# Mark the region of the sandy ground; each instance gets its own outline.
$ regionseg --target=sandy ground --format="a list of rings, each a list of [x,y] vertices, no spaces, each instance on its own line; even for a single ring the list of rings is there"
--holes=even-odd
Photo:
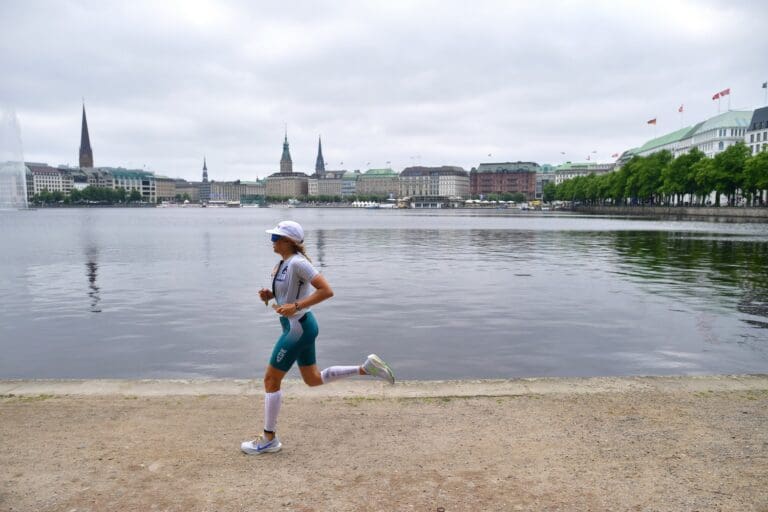
[[[407,383],[388,388],[377,382],[348,382],[310,389],[289,382],[278,428],[285,449],[276,455],[247,456],[239,452],[240,441],[253,437],[261,426],[262,404],[257,382],[235,381],[196,382],[134,381],[0,382],[0,511],[259,511],[334,511],[595,510],[768,511],[768,376],[726,377],[641,379],[588,379]]]

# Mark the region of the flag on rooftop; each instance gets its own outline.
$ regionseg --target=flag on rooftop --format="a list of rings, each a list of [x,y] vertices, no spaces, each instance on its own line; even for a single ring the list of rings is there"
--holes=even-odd
[[[718,100],[720,97],[720,93],[715,93],[717,94],[713,95],[712,100]]]
[[[684,111],[684,106],[682,103],[678,109],[678,112],[681,113]]]
[[[616,158],[620,155],[618,153],[614,153],[613,155],[612,153],[612,158]]]
[[[655,118],[652,119],[647,121],[647,124],[652,125],[656,125],[657,119]]]
[[[727,88],[717,93],[721,96],[719,97],[725,96],[730,94],[730,88]]]
[[[768,88],[768,80],[767,82],[763,82],[762,87],[763,88],[765,89]]]

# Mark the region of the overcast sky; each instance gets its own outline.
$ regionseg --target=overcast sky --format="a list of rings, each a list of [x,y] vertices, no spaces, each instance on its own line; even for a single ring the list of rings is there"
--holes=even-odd
[[[362,169],[392,166],[397,172],[410,165],[459,165],[468,170],[480,162],[520,160],[554,164],[590,158],[610,162],[612,154],[640,145],[655,134],[647,120],[658,117],[657,136],[681,127],[678,107],[683,103],[686,126],[718,113],[711,95],[729,86],[731,109],[753,109],[765,104],[762,83],[768,79],[768,5],[764,2],[646,0],[641,2],[387,1],[375,2],[136,1],[132,2],[0,0],[0,103],[16,111],[21,126],[25,160],[77,166],[82,102],[84,96],[95,165],[146,168],[159,174],[198,180],[205,155],[212,180],[258,179],[278,170],[286,124],[295,171],[313,172],[319,134],[328,169]]]

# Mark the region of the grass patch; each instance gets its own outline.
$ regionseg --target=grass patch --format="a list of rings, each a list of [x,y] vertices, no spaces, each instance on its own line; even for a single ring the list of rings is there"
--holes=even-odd
[[[40,395],[20,396],[18,398],[20,402],[34,402],[43,401],[51,399],[56,398],[55,395],[49,394],[38,394]]]

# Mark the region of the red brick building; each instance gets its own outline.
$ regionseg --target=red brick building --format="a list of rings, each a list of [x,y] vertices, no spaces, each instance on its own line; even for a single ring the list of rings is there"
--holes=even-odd
[[[531,162],[505,162],[501,163],[484,163],[470,171],[470,192],[473,197],[492,194],[509,194],[520,193],[524,194],[527,200],[534,200],[536,196],[536,176],[540,169],[538,164]]]

